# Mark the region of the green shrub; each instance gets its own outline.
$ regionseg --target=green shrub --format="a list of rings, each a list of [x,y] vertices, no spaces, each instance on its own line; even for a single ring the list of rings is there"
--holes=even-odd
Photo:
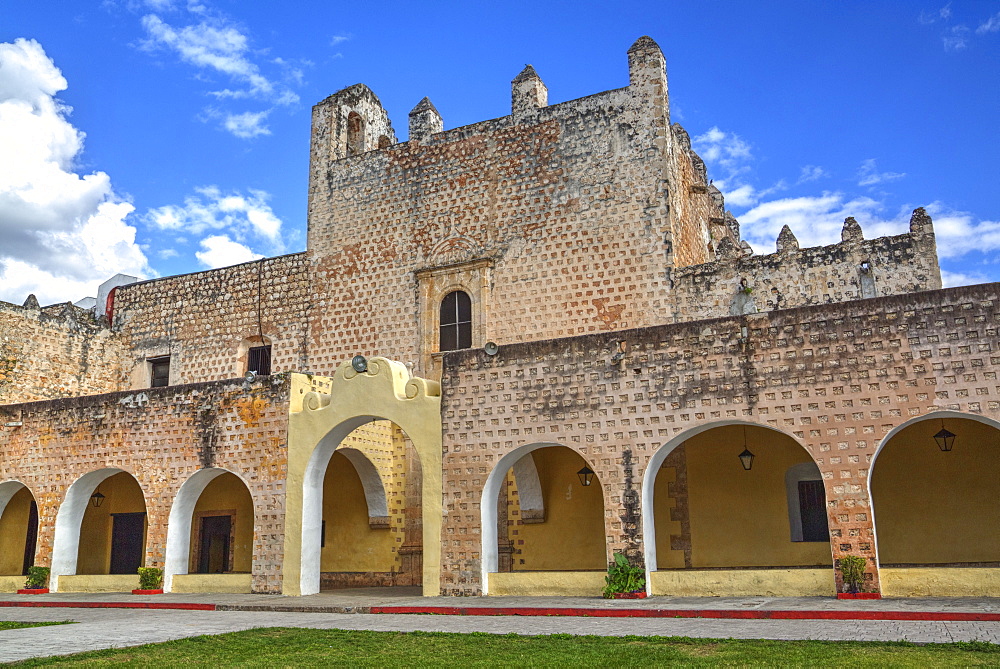
[[[28,568],[28,576],[25,585],[25,589],[39,589],[47,587],[50,572],[50,568],[45,567],[32,566]]]
[[[865,568],[867,564],[867,559],[860,556],[845,556],[838,559],[838,565],[842,575],[843,580],[850,593],[856,593],[861,591],[861,587],[864,581]]]
[[[140,589],[145,590],[156,590],[162,588],[163,576],[163,569],[152,567],[138,567]]]
[[[642,590],[645,586],[645,572],[642,567],[631,564],[626,556],[620,553],[615,553],[613,564],[609,566],[605,586],[603,593],[604,598],[612,598],[615,593],[629,593]]]

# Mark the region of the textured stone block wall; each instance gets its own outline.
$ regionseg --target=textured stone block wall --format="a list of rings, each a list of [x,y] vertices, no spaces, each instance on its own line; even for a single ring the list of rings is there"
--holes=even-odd
[[[36,564],[48,565],[51,559],[56,515],[69,487],[84,474],[104,468],[119,468],[135,477],[143,491],[147,514],[146,566],[163,566],[169,510],[181,485],[198,470],[207,467],[225,468],[241,477],[248,484],[254,507],[253,586],[256,592],[280,592],[284,534],[284,502],[287,465],[288,377],[281,375],[258,381],[249,389],[241,382],[204,383],[0,407],[0,480],[17,479],[29,488],[38,504],[39,534]],[[19,427],[3,427],[12,418],[24,423]]]
[[[734,245],[725,245],[717,261],[677,269],[672,270],[674,307],[673,312],[676,321],[691,321],[815,304],[829,303],[936,289],[942,287],[931,220],[923,209],[916,209],[911,220],[909,232],[898,236],[864,240],[860,226],[850,218],[845,223],[842,243],[802,249],[787,225],[777,240],[778,252],[766,255],[742,255]]]
[[[150,357],[169,355],[171,359],[170,384],[178,384],[229,379],[242,375],[246,370],[245,352],[247,340],[258,336],[259,329],[272,345],[272,372],[310,370],[309,350],[311,345],[307,314],[317,296],[309,275],[305,253],[272,258],[215,270],[148,281],[121,287],[116,291],[113,324],[129,354],[126,364],[130,374],[129,387],[140,388],[150,385],[145,361]]]
[[[473,344],[559,337],[646,325],[670,319],[668,286],[664,270],[678,257],[689,263],[708,260],[708,213],[715,210],[704,193],[691,194],[687,182],[699,178],[688,147],[676,145],[670,130],[664,62],[658,47],[645,37],[629,52],[630,86],[546,107],[542,94],[514,103],[516,114],[436,133],[360,155],[336,159],[343,152],[329,143],[342,141],[337,133],[316,132],[344,114],[338,94],[318,105],[314,115],[309,212],[309,247],[319,288],[310,330],[332,334],[318,344],[311,359],[317,372],[328,373],[342,360],[357,353],[386,355],[416,364],[418,373],[427,373],[428,342],[421,337],[438,304],[426,304],[422,276],[469,291],[467,265],[479,261],[487,263],[489,295],[473,305],[482,319]],[[536,92],[544,88],[533,69],[515,80],[515,97],[526,83]],[[437,112],[427,100],[413,111],[419,117]],[[382,110],[373,109],[373,123],[381,123]],[[689,198],[698,201],[688,207],[673,204]]]
[[[506,346],[492,358],[479,350],[445,354],[442,394],[445,517],[450,539],[443,548],[443,592],[470,595],[480,589],[480,517],[482,500],[479,493],[498,459],[517,447],[537,442],[561,443],[577,451],[590,462],[605,489],[607,550],[640,553],[642,522],[634,502],[649,458],[665,443],[691,429],[729,420],[749,421],[780,430],[802,444],[816,462],[825,480],[833,553],[874,556],[874,534],[868,494],[868,470],[881,439],[896,426],[927,413],[944,409],[1000,419],[1000,384],[997,380],[1000,284],[989,284],[844,303],[812,306],[767,313]],[[622,362],[611,362],[622,340],[628,351]]]
[[[40,400],[100,393],[118,389],[123,379],[122,360],[124,350],[118,338],[96,322],[92,314],[69,303],[42,308],[31,298],[25,307],[0,302],[0,404]]]

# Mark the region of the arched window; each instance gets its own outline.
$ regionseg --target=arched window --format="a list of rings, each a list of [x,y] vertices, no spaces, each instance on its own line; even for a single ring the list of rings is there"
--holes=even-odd
[[[440,311],[440,343],[439,350],[444,351],[468,348],[472,347],[472,315],[471,300],[468,294],[458,289],[446,295],[442,301]]]
[[[387,148],[391,145],[391,141],[386,135],[381,135],[378,140],[378,148],[383,149]]]
[[[351,112],[348,117],[347,122],[347,156],[358,155],[365,152],[364,131],[364,122],[361,116],[356,112]]]

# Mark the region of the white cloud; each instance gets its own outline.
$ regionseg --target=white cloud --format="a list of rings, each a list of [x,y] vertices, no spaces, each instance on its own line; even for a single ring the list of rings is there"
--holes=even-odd
[[[96,292],[97,285],[118,271],[143,277],[153,274],[141,249],[135,242],[136,230],[125,221],[135,208],[115,194],[108,174],[100,172],[82,175],[75,171],[75,162],[83,151],[84,135],[67,120],[71,110],[54,97],[69,84],[38,42],[19,38],[12,43],[0,43],[0,165],[0,281],[0,299],[21,303],[29,292],[34,292],[42,302],[73,301]]]
[[[953,272],[948,270],[942,269],[941,274],[942,283],[944,288],[983,283],[989,282],[989,278],[982,274],[978,273],[969,273]]]
[[[990,17],[978,26],[975,32],[981,35],[1000,31],[1000,11]]]
[[[972,252],[990,253],[1000,251],[1000,221],[976,220],[971,213],[952,209],[943,203],[935,201],[926,207],[933,220],[939,258],[945,259],[956,258]]]
[[[878,172],[876,159],[868,159],[863,161],[858,171],[858,186],[872,186],[883,183],[900,179],[906,176],[906,173],[884,172]]]
[[[829,173],[820,166],[810,165],[802,167],[799,179],[796,181],[796,185],[813,181],[829,176]]]
[[[208,231],[224,230],[241,242],[254,238],[265,240],[273,253],[281,253],[285,249],[281,237],[281,220],[274,214],[267,201],[270,196],[266,191],[251,189],[245,194],[237,191],[225,193],[215,185],[195,189],[197,194],[186,197],[182,206],[170,205],[152,209],[146,213],[145,218],[152,226],[160,229],[200,235]]]
[[[352,35],[348,33],[343,33],[332,36],[330,43],[330,46],[336,46],[342,43],[351,39]]]
[[[725,190],[720,187],[724,194],[725,200],[729,205],[742,208],[753,206],[759,199],[756,191],[751,185],[745,184],[730,190]]]
[[[251,138],[262,135],[271,135],[270,129],[264,123],[270,111],[256,112],[258,113],[248,112],[240,114],[227,114],[223,123],[224,127],[234,135],[241,138]]]
[[[200,245],[204,250],[195,253],[199,261],[209,268],[218,268],[243,263],[262,258],[261,254],[254,253],[251,249],[244,245],[229,239],[228,235],[214,235],[201,240]]]
[[[820,196],[811,196],[779,199],[761,203],[739,217],[743,237],[761,253],[773,253],[775,241],[783,225],[788,225],[802,246],[816,246],[839,242],[844,219],[850,216],[855,217],[864,229],[867,238],[887,234],[898,234],[906,230],[905,224],[894,221],[886,222],[877,217],[877,213],[882,207],[881,203],[866,197],[860,197],[847,201],[841,192],[825,192]]]
[[[714,126],[705,133],[692,139],[694,149],[706,162],[716,164],[730,172],[737,171],[746,163],[752,159],[751,145],[734,133],[727,133]]]
[[[956,51],[964,49],[968,46],[971,29],[964,25],[955,25],[946,30],[942,37],[943,44],[946,51]]]
[[[270,134],[265,122],[273,106],[288,106],[298,104],[300,97],[278,78],[271,78],[265,75],[254,58],[257,54],[251,49],[249,37],[235,25],[220,16],[209,17],[203,5],[189,5],[188,10],[198,16],[199,22],[180,27],[171,25],[155,14],[149,14],[140,19],[148,37],[141,45],[148,51],[165,50],[176,54],[181,61],[195,67],[206,76],[221,75],[231,84],[207,92],[218,101],[254,100],[269,103],[272,107],[262,111],[234,112],[208,109],[206,117],[222,119],[221,127],[237,137],[245,139]],[[283,80],[300,86],[303,79],[302,71],[281,57],[260,61],[283,68]]]

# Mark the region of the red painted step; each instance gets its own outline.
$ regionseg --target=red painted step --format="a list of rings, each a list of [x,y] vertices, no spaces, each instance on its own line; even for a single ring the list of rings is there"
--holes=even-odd
[[[371,606],[371,613],[394,614],[426,614],[494,616],[558,616],[613,617],[686,618],[804,620],[897,620],[928,621],[983,621],[1000,622],[1000,613],[944,612],[928,611],[802,610],[786,610],[666,609],[584,608],[500,607],[395,606]]]

